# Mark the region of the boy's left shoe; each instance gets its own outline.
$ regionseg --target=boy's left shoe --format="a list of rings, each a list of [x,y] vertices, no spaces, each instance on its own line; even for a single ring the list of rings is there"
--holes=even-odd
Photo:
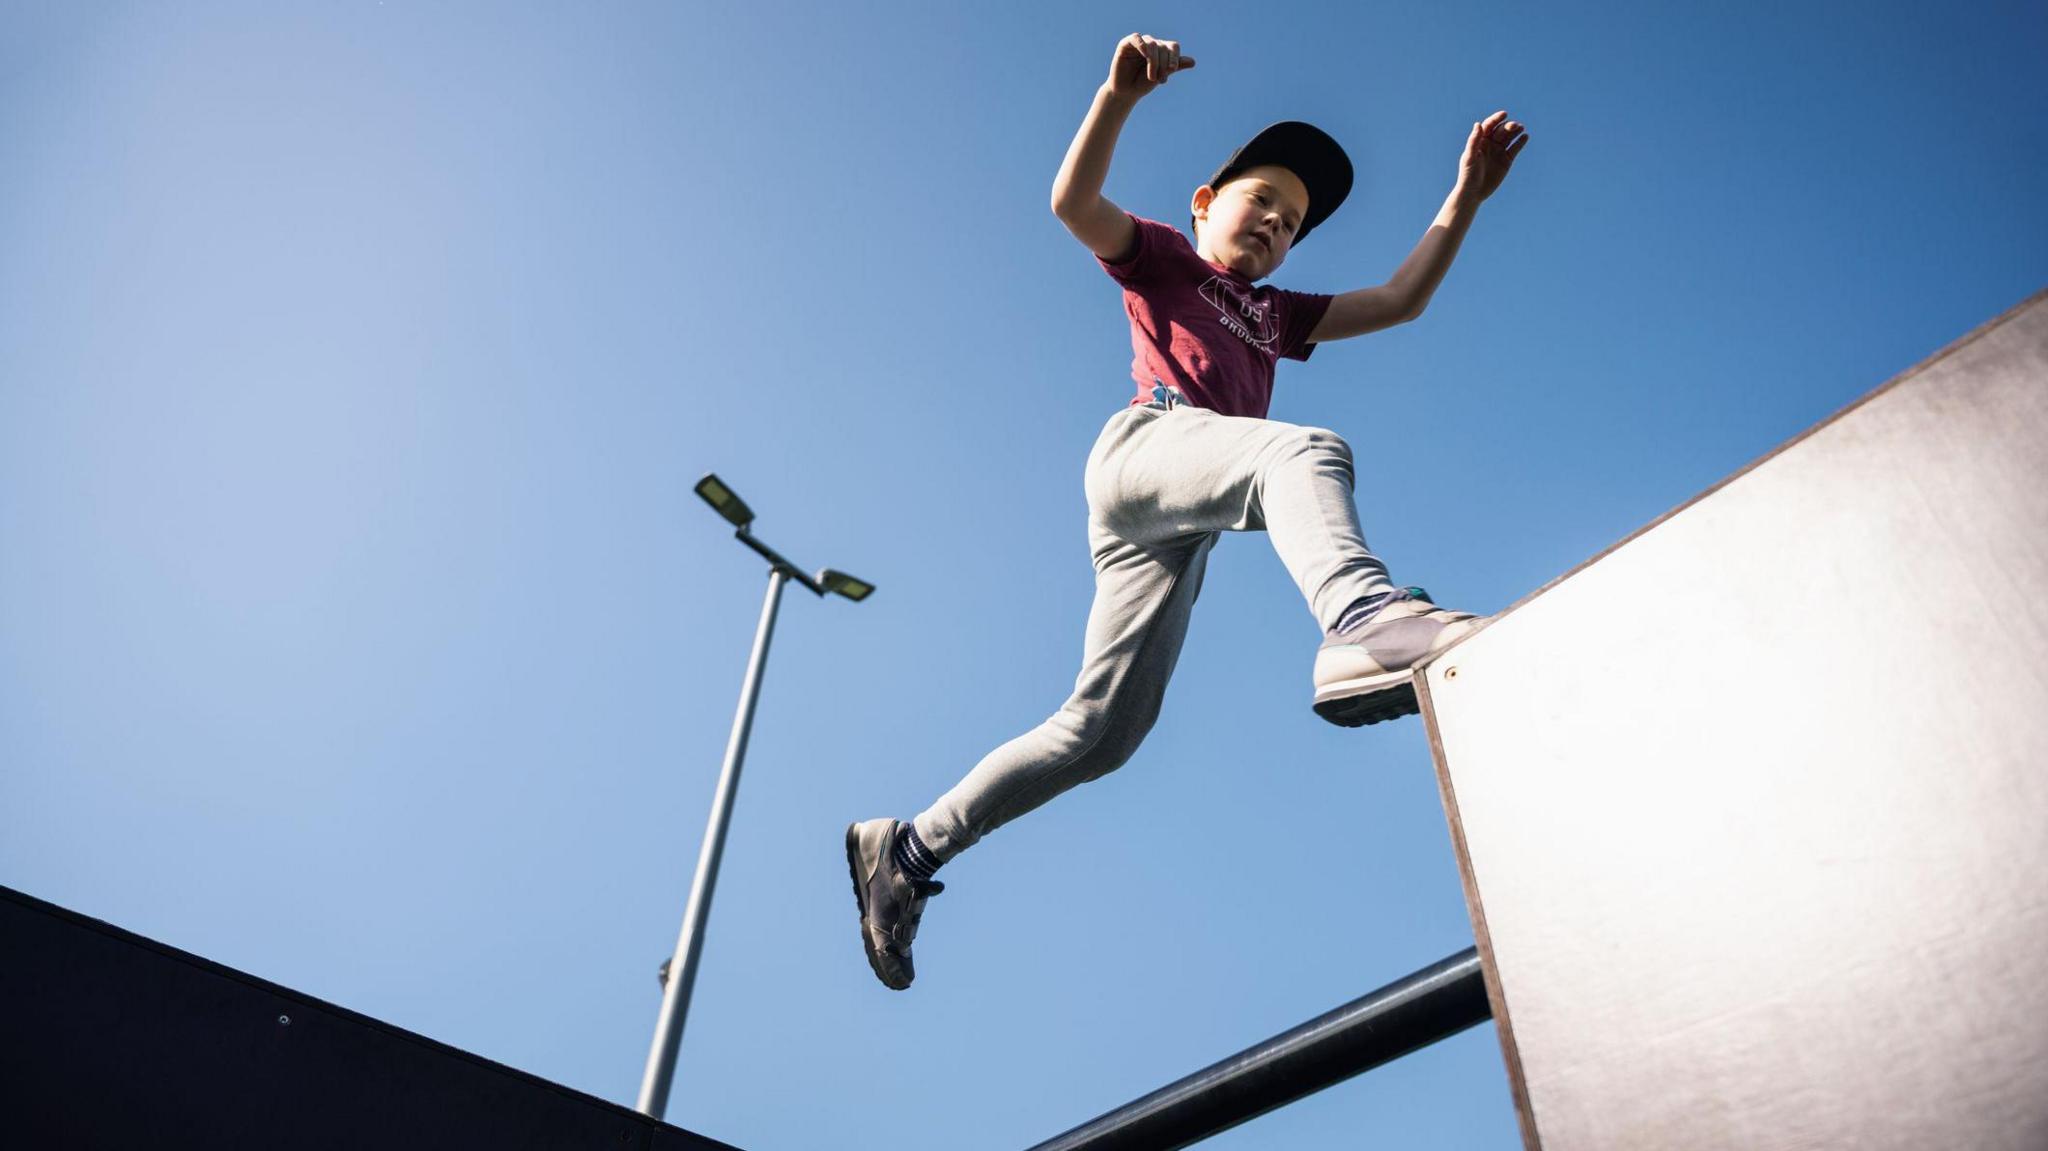
[[[928,898],[944,891],[944,883],[912,875],[897,862],[893,848],[910,826],[895,820],[883,818],[850,825],[845,832],[845,846],[860,919],[861,938],[871,967],[880,982],[894,990],[906,990],[916,978],[911,950]]]
[[[1485,620],[1472,614],[1438,609],[1418,587],[1401,590],[1369,618],[1346,631],[1330,634],[1318,651],[1314,667],[1314,711],[1333,723],[1350,728],[1420,712],[1413,685],[1412,667],[1482,627]]]

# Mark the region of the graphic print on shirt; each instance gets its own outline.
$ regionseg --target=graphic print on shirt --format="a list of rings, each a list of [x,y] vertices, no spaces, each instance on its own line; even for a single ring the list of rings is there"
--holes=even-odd
[[[1221,275],[1210,277],[1199,290],[1201,297],[1215,307],[1224,326],[1247,342],[1262,349],[1269,347],[1279,335],[1273,321],[1271,301],[1255,301],[1250,295]]]

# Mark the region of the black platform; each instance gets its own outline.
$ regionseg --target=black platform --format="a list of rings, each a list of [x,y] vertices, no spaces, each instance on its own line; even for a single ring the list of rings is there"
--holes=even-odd
[[[607,1151],[734,1151],[721,1143],[150,940],[0,886],[0,1147],[23,1150],[163,1147],[338,1149],[587,1149]]]

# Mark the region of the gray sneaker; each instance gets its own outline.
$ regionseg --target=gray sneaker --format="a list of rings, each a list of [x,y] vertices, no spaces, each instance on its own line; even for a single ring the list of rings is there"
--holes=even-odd
[[[1419,712],[1411,668],[1480,628],[1486,621],[1472,614],[1438,609],[1421,588],[1402,589],[1373,615],[1350,630],[1330,635],[1319,648],[1313,669],[1314,711],[1332,723],[1352,728]]]
[[[859,912],[862,942],[873,971],[884,985],[897,991],[909,988],[915,976],[910,949],[928,898],[945,890],[942,882],[912,877],[894,859],[893,848],[905,825],[893,819],[876,819],[848,826],[845,839],[847,856]]]

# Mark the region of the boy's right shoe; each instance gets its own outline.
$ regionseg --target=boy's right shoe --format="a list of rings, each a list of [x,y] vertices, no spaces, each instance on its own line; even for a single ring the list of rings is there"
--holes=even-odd
[[[862,942],[874,974],[886,986],[897,991],[909,988],[915,976],[910,949],[928,898],[945,890],[942,882],[910,876],[896,861],[893,847],[907,826],[893,819],[876,819],[848,826],[845,839],[847,856],[859,912]]]
[[[1403,588],[1369,618],[1347,630],[1329,635],[1318,651],[1314,668],[1314,711],[1333,723],[1350,728],[1420,712],[1413,685],[1413,666],[1479,629],[1486,621],[1476,615],[1437,608],[1420,588]]]

